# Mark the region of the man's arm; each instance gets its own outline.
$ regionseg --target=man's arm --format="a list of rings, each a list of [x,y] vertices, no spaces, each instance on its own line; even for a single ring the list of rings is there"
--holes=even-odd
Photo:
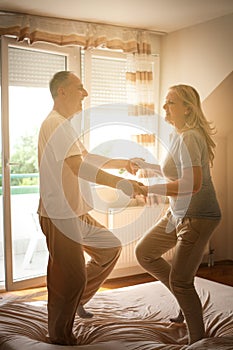
[[[134,162],[131,161],[131,159],[113,159],[103,156],[95,154],[89,153],[86,151],[83,152],[84,161],[97,167],[103,169],[123,169],[127,170],[131,174],[135,175],[139,168],[138,164]],[[144,159],[138,158],[134,158],[142,161]]]
[[[75,155],[77,156],[72,156],[65,159],[66,164],[67,164],[74,174],[88,181],[102,185],[122,190],[126,195],[131,196],[137,194],[141,194],[146,195],[146,191],[145,187],[141,187],[139,183],[136,181],[131,180],[127,180],[121,177],[110,174],[104,171],[98,167],[83,160],[81,155]]]

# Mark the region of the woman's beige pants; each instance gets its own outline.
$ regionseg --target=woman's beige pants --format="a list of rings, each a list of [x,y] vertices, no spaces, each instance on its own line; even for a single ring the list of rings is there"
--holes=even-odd
[[[184,314],[188,329],[189,337],[189,343],[193,343],[205,336],[202,307],[199,297],[194,286],[194,278],[202,259],[205,248],[209,240],[211,235],[218,224],[220,220],[214,220],[195,218],[188,218],[178,219],[172,216],[169,210],[166,214],[139,242],[136,247],[136,256],[141,266],[157,279],[164,283],[171,291],[175,296]],[[175,253],[171,265],[160,256],[176,245]]]

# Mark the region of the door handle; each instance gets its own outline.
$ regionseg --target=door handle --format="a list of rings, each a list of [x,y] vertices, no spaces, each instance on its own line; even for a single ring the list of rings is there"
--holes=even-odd
[[[20,163],[16,162],[8,162],[7,165],[9,166],[13,166],[20,165]]]

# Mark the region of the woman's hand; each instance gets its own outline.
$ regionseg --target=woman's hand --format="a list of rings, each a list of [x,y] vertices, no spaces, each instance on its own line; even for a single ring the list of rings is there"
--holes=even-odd
[[[150,207],[157,205],[159,203],[157,195],[149,193],[148,194],[146,198],[146,202],[147,206],[151,206]]]
[[[161,170],[161,168],[159,164],[154,164],[146,162],[145,161],[143,158],[131,158],[130,161],[132,165],[132,167],[137,171],[135,172],[139,171],[138,176],[141,178],[146,178],[159,176],[163,176]]]
[[[136,175],[137,171],[141,168],[139,164],[135,161],[133,160],[139,160],[137,161],[141,162],[139,161],[144,162],[144,159],[142,158],[131,158],[133,159],[129,159],[125,168],[127,171],[133,175]]]

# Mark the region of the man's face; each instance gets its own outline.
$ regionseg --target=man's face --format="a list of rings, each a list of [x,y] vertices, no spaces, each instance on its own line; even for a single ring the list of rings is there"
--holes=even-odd
[[[69,78],[68,83],[64,88],[65,95],[66,99],[66,103],[73,112],[74,113],[80,112],[82,109],[82,102],[85,97],[89,95],[88,94],[87,92],[84,88],[80,80],[75,74],[71,74]]]

